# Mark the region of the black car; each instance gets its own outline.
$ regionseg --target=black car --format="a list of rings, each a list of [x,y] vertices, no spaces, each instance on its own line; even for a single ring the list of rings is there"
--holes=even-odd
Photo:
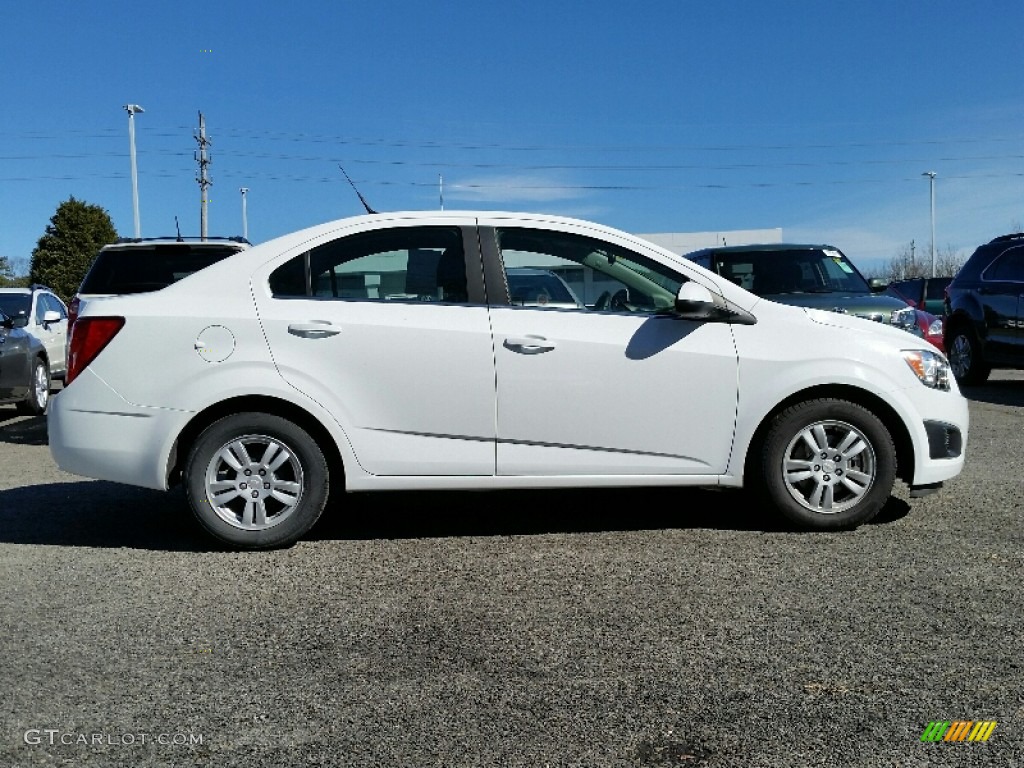
[[[0,311],[0,404],[15,404],[20,413],[38,415],[45,412],[50,393],[50,371],[45,348],[40,341],[25,330],[27,318],[13,318]]]
[[[1021,328],[1024,317],[1021,301],[1024,296],[1024,233],[1016,233],[998,237],[978,247],[961,268],[946,289],[945,306],[945,345],[955,377],[960,384],[970,385],[984,382],[994,368],[1024,369],[1024,332]]]

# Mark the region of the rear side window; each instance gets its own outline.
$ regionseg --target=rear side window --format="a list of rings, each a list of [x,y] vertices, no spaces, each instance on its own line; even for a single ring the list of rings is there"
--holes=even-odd
[[[270,278],[270,289],[275,298],[309,297],[326,299],[468,303],[466,262],[461,230],[455,227],[406,227],[345,237],[323,244],[290,260],[273,272]]]
[[[1001,254],[989,268],[984,272],[984,279],[1019,282],[1024,282],[1024,245],[1009,249]]]
[[[239,252],[237,248],[217,247],[196,247],[189,244],[160,244],[122,249],[102,250],[82,283],[80,294],[131,294],[158,290]]]

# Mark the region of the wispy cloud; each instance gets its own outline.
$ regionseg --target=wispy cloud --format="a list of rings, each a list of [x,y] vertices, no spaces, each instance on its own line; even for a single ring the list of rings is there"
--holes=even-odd
[[[522,174],[524,175],[494,175],[448,180],[444,183],[444,196],[450,199],[492,202],[542,202],[577,199],[583,196],[581,190],[572,188],[563,180],[548,176]]]
[[[912,199],[886,196],[846,210],[839,217],[823,217],[819,214],[804,220],[797,220],[783,228],[786,240],[809,242],[828,242],[840,248],[859,266],[866,271],[882,267],[913,241],[919,255],[929,253],[931,245],[931,219],[928,180],[923,178]],[[935,241],[937,250],[952,248],[965,258],[981,243],[1021,227],[1024,220],[1024,176],[1015,174],[1015,168],[978,166],[955,174],[939,175],[936,179]]]

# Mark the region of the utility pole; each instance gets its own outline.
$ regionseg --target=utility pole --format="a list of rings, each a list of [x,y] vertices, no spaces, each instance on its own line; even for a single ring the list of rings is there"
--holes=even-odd
[[[141,237],[138,191],[135,139],[135,131],[134,114],[144,112],[143,108],[136,104],[128,104],[123,107],[128,113],[129,119],[130,156],[133,200],[134,228],[134,235],[137,239]]]
[[[207,169],[212,161],[208,155],[207,148],[212,143],[206,139],[204,115],[199,111],[199,132],[195,137],[199,145],[199,149],[195,154],[195,158],[199,164],[199,174],[196,180],[200,184],[201,194],[201,239],[206,240],[208,232],[207,215],[207,189],[212,183],[207,174]]]
[[[935,277],[936,267],[935,219],[935,178],[937,173],[933,171],[927,171],[921,175],[929,177],[930,195],[931,236],[931,277]]]
[[[247,187],[240,187],[242,211],[243,237],[244,239],[248,240],[247,221],[247,217],[246,196],[248,191],[249,191]]]
[[[443,212],[444,208],[443,185],[443,176],[439,173],[439,196],[440,208]]]

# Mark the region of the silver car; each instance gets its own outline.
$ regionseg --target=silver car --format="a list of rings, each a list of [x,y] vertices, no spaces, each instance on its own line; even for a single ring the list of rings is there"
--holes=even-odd
[[[0,311],[12,319],[29,335],[38,339],[45,351],[50,377],[56,379],[64,379],[66,372],[66,354],[68,331],[68,309],[62,300],[48,287],[36,284],[28,287],[14,287],[0,288]]]

